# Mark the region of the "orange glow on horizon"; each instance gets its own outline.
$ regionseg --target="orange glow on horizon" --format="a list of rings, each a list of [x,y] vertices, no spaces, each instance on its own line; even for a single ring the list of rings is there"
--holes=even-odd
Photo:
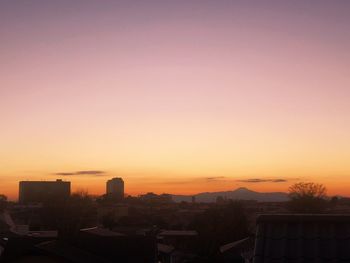
[[[31,4],[21,5],[13,1],[0,2],[0,39],[0,73],[0,193],[16,200],[19,180],[53,180],[60,178],[71,181],[73,190],[86,189],[92,194],[104,194],[106,180],[116,176],[124,178],[127,193],[134,195],[149,192],[183,194],[194,194],[199,192],[231,190],[243,186],[256,191],[287,191],[289,186],[298,181],[312,181],[325,184],[330,195],[350,196],[350,65],[349,2],[343,1],[311,5],[302,1],[290,3],[269,1],[252,4],[245,1],[169,1],[152,1],[148,3],[131,4],[127,1],[108,1],[104,3],[75,1],[59,1],[53,4],[28,0]],[[99,169],[103,174],[66,175],[61,177],[55,174]],[[260,179],[259,183],[246,182],[250,179]],[[272,182],[271,179],[282,179],[286,182]]]

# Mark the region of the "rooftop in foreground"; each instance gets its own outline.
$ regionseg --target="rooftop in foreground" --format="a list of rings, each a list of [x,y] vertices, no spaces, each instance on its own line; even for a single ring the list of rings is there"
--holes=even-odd
[[[328,215],[298,214],[286,215],[261,215],[257,221],[257,229],[254,256],[254,263],[291,262],[350,262],[350,215]]]

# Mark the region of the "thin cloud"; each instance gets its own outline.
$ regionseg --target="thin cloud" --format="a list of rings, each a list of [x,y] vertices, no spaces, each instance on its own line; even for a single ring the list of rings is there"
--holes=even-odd
[[[163,184],[182,185],[187,184],[206,183],[225,182],[227,181],[227,177],[221,176],[215,176],[211,177],[207,177],[191,178],[187,180],[178,180],[163,181],[163,180],[156,183]]]
[[[54,173],[54,175],[65,176],[75,175],[75,173],[67,172],[57,172],[59,173]]]
[[[77,171],[76,174],[79,175],[98,175],[105,174],[105,171],[95,170],[88,170],[84,171]]]
[[[289,180],[278,178],[280,179],[265,179],[257,178],[253,178],[251,179],[247,179],[237,180],[237,182],[248,183],[265,183],[265,182],[280,183],[286,182]]]
[[[289,180],[283,179],[275,179],[271,181],[275,183],[283,182],[287,182]]]
[[[205,179],[209,181],[218,180],[224,179],[227,177],[222,176],[219,176],[215,177],[208,177]]]
[[[82,171],[70,172],[60,172],[54,173],[54,175],[63,176],[67,176],[82,175],[86,175],[101,176],[107,173],[105,171],[97,170],[80,170]]]

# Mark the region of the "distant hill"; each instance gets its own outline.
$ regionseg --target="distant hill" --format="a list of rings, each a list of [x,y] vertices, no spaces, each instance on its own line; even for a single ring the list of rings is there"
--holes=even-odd
[[[214,192],[209,192],[201,193],[194,195],[196,199],[196,202],[215,202],[217,197],[221,196],[228,199],[239,200],[255,200],[259,202],[278,202],[287,201],[288,197],[287,193],[279,192],[256,192],[243,187],[237,189],[232,191]],[[173,200],[176,202],[183,202],[181,201],[192,202],[192,196],[182,195],[172,195]]]

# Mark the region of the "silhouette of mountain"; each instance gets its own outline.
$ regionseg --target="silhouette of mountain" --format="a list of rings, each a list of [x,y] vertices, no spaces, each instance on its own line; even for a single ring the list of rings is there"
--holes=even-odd
[[[227,199],[240,200],[255,200],[259,202],[278,202],[287,201],[288,197],[287,193],[281,192],[256,192],[248,189],[244,187],[242,187],[232,191],[213,192],[209,192],[199,193],[195,195],[196,202],[215,202],[216,198],[220,196]],[[173,200],[176,202],[183,202],[181,201],[192,202],[192,196],[180,195],[172,195]]]

